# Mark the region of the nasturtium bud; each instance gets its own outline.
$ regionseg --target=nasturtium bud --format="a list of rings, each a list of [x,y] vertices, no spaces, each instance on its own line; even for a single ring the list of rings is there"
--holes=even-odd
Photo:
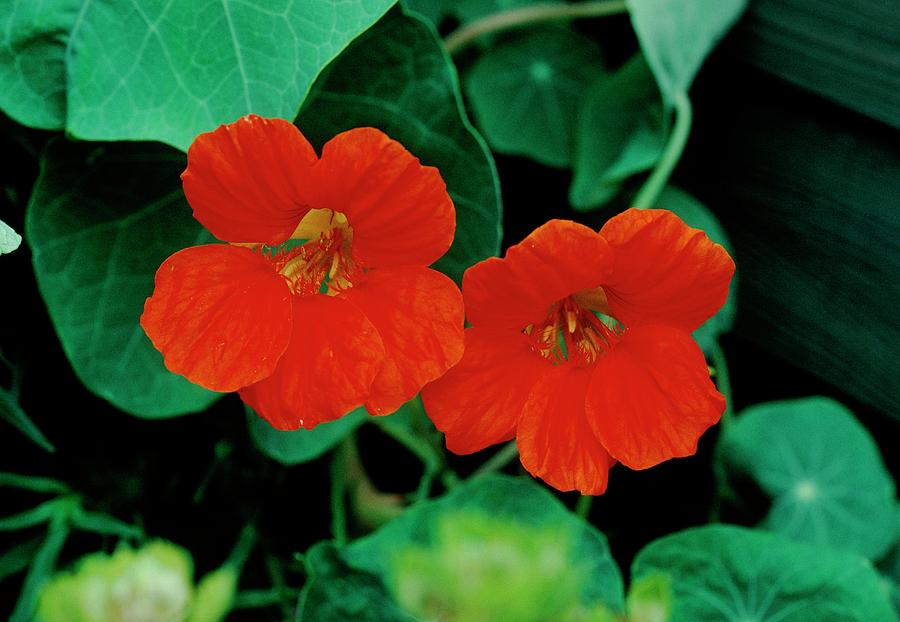
[[[236,573],[227,567],[212,573],[195,589],[192,578],[193,564],[190,554],[180,546],[157,540],[135,550],[123,545],[111,555],[97,552],[80,559],[73,570],[58,573],[42,589],[39,600],[37,622],[221,622],[230,607],[236,585]]]
[[[672,610],[672,594],[671,579],[669,575],[661,574],[650,574],[638,579],[632,584],[627,597],[628,622],[669,622]]]

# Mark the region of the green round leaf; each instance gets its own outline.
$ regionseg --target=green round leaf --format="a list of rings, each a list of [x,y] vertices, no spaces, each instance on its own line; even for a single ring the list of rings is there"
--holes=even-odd
[[[567,27],[541,29],[492,47],[481,56],[465,77],[464,85],[479,127],[492,147],[499,152],[526,156],[549,166],[567,167],[572,159],[576,118],[585,89],[604,75],[599,49],[592,41]]]
[[[3,26],[0,49],[0,108],[19,122],[37,127],[67,130],[80,138],[108,140],[157,140],[185,149],[196,135],[251,112],[266,116],[292,118],[317,75],[348,43],[383,15],[395,0],[336,2],[328,0],[251,0],[140,2],[121,0],[95,2],[68,0],[35,3],[27,1],[5,2],[0,21]]]
[[[311,430],[301,429],[294,431],[283,431],[275,429],[266,421],[257,415],[248,407],[248,427],[252,438],[258,449],[271,458],[284,465],[294,465],[315,459],[334,447],[366,419],[367,414],[362,407],[336,420],[320,424]]]
[[[350,46],[332,65],[316,86],[296,122],[305,135],[319,146],[341,131],[360,126],[377,127],[400,142],[424,164],[438,167],[456,207],[457,226],[453,246],[434,266],[459,282],[465,269],[482,259],[498,254],[501,235],[501,210],[499,188],[493,161],[487,149],[464,115],[454,69],[433,29],[420,18],[393,11]]]
[[[638,53],[613,75],[595,80],[583,101],[578,117],[573,160],[573,178],[569,191],[570,202],[576,210],[585,211],[599,207],[613,198],[623,181],[633,175],[652,168],[658,160],[666,143],[668,131],[668,118],[664,111],[657,86],[642,54]]]
[[[714,215],[702,204],[690,195],[672,186],[667,186],[657,201],[657,207],[672,211],[690,226],[705,231],[711,240],[721,245],[733,256],[733,247],[725,231]],[[712,352],[720,335],[729,332],[733,326],[737,304],[737,271],[731,282],[726,302],[718,312],[692,334],[706,355]]]
[[[762,404],[746,409],[722,435],[716,450],[726,476],[745,475],[753,479],[772,500],[772,508],[763,523],[765,527],[792,539],[853,551],[872,559],[880,558],[895,539],[895,486],[869,433],[844,406],[822,396]]]
[[[381,580],[383,593],[417,619],[535,621],[612,620],[624,610],[622,579],[602,535],[569,512],[555,497],[529,480],[502,476],[486,476],[470,480],[439,499],[416,505],[371,535],[354,542],[340,551],[340,560],[350,568]],[[325,620],[307,596],[303,620]],[[321,607],[322,580],[315,575],[307,592],[316,594]],[[340,601],[345,595],[334,590],[326,601]],[[347,597],[352,598],[353,585],[347,585]]]
[[[642,48],[667,103],[671,105],[679,94],[687,94],[693,80],[706,58],[718,42],[743,13],[748,0],[627,0],[632,22]]]
[[[731,622],[896,622],[897,618],[892,610],[880,579],[869,561],[853,554],[789,541],[777,535],[732,526],[717,525],[686,530],[654,541],[638,553],[632,566],[632,581],[635,586],[652,578],[658,583],[668,581],[671,589],[670,597],[671,615],[665,622],[724,621]],[[648,604],[645,595],[641,602],[645,608]]]
[[[178,178],[185,165],[184,154],[158,144],[84,144],[58,140],[51,144],[42,158],[42,168],[26,212],[26,235],[33,252],[33,263],[38,285],[64,350],[79,378],[89,389],[121,409],[140,417],[159,418],[203,410],[219,397],[166,370],[161,356],[138,325],[145,299],[152,293],[155,272],[169,255],[185,247],[213,240],[192,217]]]

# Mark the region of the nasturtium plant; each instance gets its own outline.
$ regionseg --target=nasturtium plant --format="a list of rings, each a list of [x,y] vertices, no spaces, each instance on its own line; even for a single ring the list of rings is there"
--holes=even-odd
[[[395,0],[335,3],[328,0],[213,2],[175,0],[167,3],[118,0],[102,3],[61,0],[39,4],[25,0],[6,2],[0,16],[5,38],[0,46],[0,81],[9,86],[0,93],[0,109],[24,125],[49,129],[62,129],[79,138],[98,140],[158,140],[185,150],[195,135],[248,113],[292,118],[318,74],[346,45],[388,10]]]
[[[125,411],[141,417],[160,418],[203,410],[219,397],[164,369],[162,357],[145,336],[138,322],[146,299],[153,289],[154,274],[165,257],[185,246],[211,241],[211,236],[192,218],[178,178],[185,165],[184,155],[164,145],[145,143],[96,144],[70,142],[60,138],[47,147],[42,159],[42,170],[26,212],[26,231],[38,284],[63,348],[78,376],[89,389]]]
[[[723,433],[717,448],[717,454],[727,478],[750,477],[771,500],[772,505],[762,525],[789,538],[826,547],[849,550],[872,559],[879,559],[896,539],[896,489],[872,437],[847,408],[833,400],[822,397],[808,398],[760,404],[745,409]]]
[[[594,41],[565,26],[532,30],[513,39],[498,43],[482,54],[464,76],[464,87],[478,125],[491,147],[500,153],[528,156],[538,162],[555,167],[567,167],[572,160],[577,116],[583,92],[590,84],[602,80],[606,75],[599,49]]]
[[[470,125],[463,110],[455,71],[434,32],[421,18],[394,10],[358,39],[332,64],[315,85],[296,122],[313,144],[318,146],[335,134],[353,127],[375,126],[399,141],[425,164],[439,168],[456,209],[456,232],[452,248],[433,266],[459,282],[466,267],[499,252],[501,207],[498,183],[493,161],[483,141]]]
[[[869,561],[855,554],[791,541],[775,534],[726,525],[716,525],[690,529],[664,537],[651,543],[638,553],[631,567],[632,590],[641,588],[642,597],[632,599],[628,618],[638,621],[694,622],[701,620],[776,622],[896,622],[897,618],[880,578]],[[633,614],[648,611],[669,613],[666,617],[638,617]],[[653,607],[653,592],[647,585],[654,585],[658,607]]]
[[[416,618],[455,621],[482,619],[503,619],[515,622],[546,620],[612,620],[625,609],[621,576],[609,553],[604,537],[567,511],[557,500],[532,482],[517,478],[485,476],[472,479],[438,499],[415,506],[374,533],[338,550],[323,569],[321,551],[312,556],[320,562],[307,565],[313,576],[305,589],[300,620],[331,620],[323,614],[354,598],[353,593],[380,583],[379,593],[389,598],[390,606]],[[328,578],[336,564],[342,564],[356,572],[364,573],[365,581],[347,581],[342,590],[336,590]]]

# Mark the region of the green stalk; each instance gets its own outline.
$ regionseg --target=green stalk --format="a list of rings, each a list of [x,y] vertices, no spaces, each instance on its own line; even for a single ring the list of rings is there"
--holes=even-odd
[[[548,22],[607,16],[628,12],[626,0],[598,0],[581,2],[577,4],[556,3],[550,4],[537,4],[503,11],[489,15],[465,25],[448,35],[445,41],[445,49],[452,55],[457,54],[482,36],[486,35]]]
[[[659,161],[650,175],[645,182],[632,202],[632,206],[640,208],[653,208],[681,157],[689,135],[692,123],[692,105],[686,93],[679,93],[675,98],[674,104],[676,116],[672,133]]]

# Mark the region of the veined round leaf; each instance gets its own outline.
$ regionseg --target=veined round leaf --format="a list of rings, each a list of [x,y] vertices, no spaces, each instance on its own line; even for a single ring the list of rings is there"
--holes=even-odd
[[[464,78],[464,86],[479,127],[492,147],[499,152],[527,156],[546,165],[566,168],[572,160],[576,117],[587,87],[605,74],[598,47],[591,40],[564,26],[537,30],[492,47],[480,57]]]
[[[721,245],[733,256],[733,248],[727,235],[715,216],[702,204],[690,195],[672,186],[666,186],[657,201],[657,207],[672,211],[690,226],[705,231],[711,240]],[[733,326],[737,302],[737,272],[735,272],[726,301],[720,310],[692,334],[705,354],[709,355],[714,349],[719,336],[730,331]]]
[[[633,26],[641,46],[667,103],[671,105],[679,94],[687,94],[693,80],[706,58],[718,42],[740,17],[747,5],[747,0],[627,0]]]
[[[659,91],[644,57],[639,52],[611,76],[599,78],[591,85],[578,113],[573,160],[573,178],[569,191],[570,204],[578,211],[587,211],[601,206],[613,198],[622,182],[630,176],[652,168],[658,160],[666,143],[668,131],[668,118],[664,111]]]
[[[686,530],[654,541],[637,554],[631,570],[633,584],[637,585],[653,577],[657,582],[669,581],[671,615],[665,622],[723,621],[729,622],[893,622],[897,620],[880,579],[869,561],[854,554],[790,541],[777,535],[732,526],[718,525]],[[640,601],[645,608],[648,604],[646,597]]]
[[[384,14],[395,0],[336,2],[328,0],[263,0],[219,1],[171,0],[167,2],[60,0],[39,3],[9,0],[0,14],[2,29],[0,52],[0,108],[20,123],[36,127],[67,130],[80,138],[108,140],[157,140],[185,149],[196,135],[251,112],[266,116],[292,118],[317,75],[347,44]]]
[[[896,537],[896,507],[894,482],[884,465],[876,445],[868,432],[843,405],[827,398],[812,397],[801,399],[761,404],[746,409],[720,437],[717,454],[727,478],[738,474],[750,476],[772,500],[772,508],[763,523],[765,527],[792,539],[855,552],[875,560],[885,553]]]
[[[368,416],[364,409],[360,408],[336,420],[320,424],[311,430],[281,431],[274,428],[266,421],[257,415],[248,407],[248,427],[252,438],[258,449],[271,458],[284,465],[295,465],[315,459],[334,447],[344,438],[359,426]]]
[[[602,535],[569,512],[555,497],[529,480],[499,476],[484,476],[468,481],[441,498],[416,505],[368,537],[354,542],[340,551],[340,560],[352,569],[379,578],[391,601],[418,619],[440,619],[449,621],[502,619],[508,622],[518,622],[547,619],[562,622],[578,620],[612,620],[624,610],[622,579]],[[311,604],[322,606],[323,581],[315,575],[307,585],[302,620],[325,620]],[[330,599],[341,599],[345,595],[332,591]]]
[[[350,46],[331,66],[315,87],[295,123],[314,144],[320,145],[341,131],[360,126],[375,126],[401,143],[425,164],[439,168],[456,208],[457,226],[453,246],[434,266],[459,282],[465,269],[482,259],[498,254],[501,235],[501,208],[498,182],[490,153],[464,115],[454,68],[433,29],[420,18],[393,11]]]
[[[79,378],[90,390],[137,417],[162,418],[203,410],[219,397],[166,370],[160,353],[153,346],[138,323],[146,297],[152,293],[155,272],[169,255],[188,246],[211,241],[212,237],[192,218],[178,178],[185,165],[185,155],[159,144],[89,144],[55,140],[43,155],[41,172],[26,212],[26,236],[32,249],[37,282],[65,352]]]

